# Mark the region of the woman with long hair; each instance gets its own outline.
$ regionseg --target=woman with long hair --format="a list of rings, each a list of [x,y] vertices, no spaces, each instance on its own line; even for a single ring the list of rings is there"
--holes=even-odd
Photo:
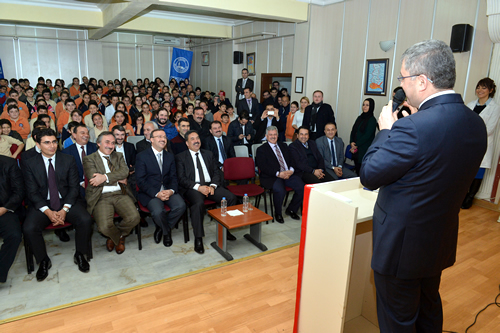
[[[109,128],[112,132],[113,127],[117,125],[120,125],[124,127],[126,131],[127,136],[135,136],[134,129],[130,123],[128,123],[128,119],[126,114],[122,111],[116,111],[113,117],[112,118],[110,126],[109,124]]]
[[[145,123],[143,114],[141,113],[139,113],[135,115],[133,119],[133,124],[134,132],[136,136],[140,135],[144,135],[144,123]]]
[[[99,112],[95,112],[97,113],[92,114],[92,120],[93,126],[89,130],[90,139],[89,140],[94,143],[95,143],[97,138],[101,132],[106,131],[108,130],[108,126],[106,126],[104,118]]]
[[[308,97],[303,96],[300,100],[300,110],[297,112],[295,114],[292,125],[295,130],[295,133],[298,134],[298,128],[303,125],[302,124],[305,111],[305,109],[310,103]]]
[[[377,122],[373,114],[375,106],[375,102],[372,98],[368,98],[363,101],[362,108],[362,112],[356,120],[353,126],[350,137],[351,147],[351,153],[353,153],[353,159],[355,163],[355,169],[358,176],[360,170],[363,158],[374,138],[377,126]]]

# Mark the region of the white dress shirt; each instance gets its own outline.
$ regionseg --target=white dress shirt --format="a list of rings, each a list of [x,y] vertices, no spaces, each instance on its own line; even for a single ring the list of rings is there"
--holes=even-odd
[[[201,153],[201,151],[195,152],[189,149],[193,162],[195,170],[195,180],[196,184],[192,188],[197,191],[200,186],[199,182],[200,182],[199,172],[198,170],[196,157],[195,153],[199,153],[199,157],[202,168],[203,174],[204,174],[205,182],[210,183],[211,179],[207,168],[205,162]],[[217,185],[215,184],[210,184],[210,186],[214,186],[216,189]]]
[[[49,158],[45,157],[42,153],[41,155],[42,157],[44,162],[47,175],[47,182],[48,180],[49,162]],[[56,166],[55,164],[56,158],[56,154],[55,154],[51,157],[52,161],[51,161],[55,171]],[[44,206],[39,209],[43,214],[49,207],[48,206]],[[50,190],[48,190],[47,199],[48,202],[50,199]],[[65,203],[64,206],[71,208],[72,205],[67,203]],[[60,193],[58,191],[60,200],[62,197]]]
[[[108,193],[117,191],[121,191],[121,189],[117,182],[115,185],[104,185],[102,192],[103,193]],[[104,165],[106,174],[111,172],[109,168],[107,160],[103,157],[109,157],[109,155],[107,155],[103,154],[99,149],[98,152]],[[106,183],[109,184],[109,180],[107,175],[105,175],[106,177]],[[117,168],[117,166],[114,167]]]
[[[125,152],[124,149],[124,145],[123,142],[121,146],[115,145],[115,151],[122,153],[123,156],[126,164],[128,165],[126,158]]]

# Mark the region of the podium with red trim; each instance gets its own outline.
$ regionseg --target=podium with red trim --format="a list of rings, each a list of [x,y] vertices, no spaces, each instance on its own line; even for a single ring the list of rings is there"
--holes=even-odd
[[[304,196],[303,217],[301,235],[294,332],[364,333],[379,332],[376,311],[375,288],[370,264],[372,251],[372,215],[378,192],[365,190],[357,178],[326,183],[306,186]]]

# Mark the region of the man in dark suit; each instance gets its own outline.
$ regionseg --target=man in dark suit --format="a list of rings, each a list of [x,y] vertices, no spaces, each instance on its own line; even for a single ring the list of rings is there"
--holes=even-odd
[[[324,160],[325,169],[326,173],[333,177],[334,180],[352,178],[358,176],[348,168],[344,168],[345,150],[344,143],[340,137],[336,136],[337,131],[334,123],[327,123],[325,126],[325,135],[316,139],[316,144],[319,151]]]
[[[197,132],[201,140],[203,140],[210,135],[210,122],[205,119],[205,111],[200,107],[195,107],[193,116],[189,119],[190,123],[190,130],[193,130]]]
[[[253,139],[255,134],[255,131],[250,121],[249,115],[245,112],[238,114],[238,119],[231,122],[228,127],[228,131],[227,136],[233,142],[233,146],[240,145],[246,145],[250,148],[251,144],[253,143]]]
[[[152,148],[138,154],[136,164],[136,172],[137,184],[139,188],[138,199],[142,204],[148,208],[156,225],[156,229],[154,233],[154,238],[156,243],[160,243],[162,236],[164,246],[170,247],[172,244],[171,231],[185,211],[186,207],[184,200],[179,193],[177,176],[174,155],[164,150],[167,142],[166,134],[162,130],[158,129],[151,133]],[[165,204],[170,208],[170,214],[165,211]]]
[[[221,122],[217,121],[213,121],[210,126],[210,130],[211,136],[207,137],[202,143],[202,148],[211,151],[216,161],[216,164],[221,174],[221,178],[223,179],[223,167],[224,161],[228,158],[236,157],[235,153],[234,148],[231,142],[226,136],[222,135],[222,127]]]
[[[204,247],[202,237],[204,237],[203,217],[205,212],[204,200],[208,199],[219,203],[224,196],[226,198],[228,207],[232,206],[236,204],[236,196],[222,186],[222,181],[213,154],[209,151],[201,149],[201,144],[199,136],[196,132],[191,130],[186,135],[186,143],[189,149],[175,156],[180,194],[184,196],[189,202],[191,214],[191,221],[195,238],[195,251],[200,254],[204,254]],[[227,232],[227,239],[234,240],[234,236]]]
[[[125,142],[126,134],[126,130],[123,126],[117,125],[112,128],[112,132],[115,137],[115,151],[122,153],[125,161],[129,169],[129,174],[127,180],[129,187],[133,194],[135,198],[137,198],[136,185],[135,169],[136,159],[136,150],[134,145],[128,142]]]
[[[249,87],[252,92],[254,88],[254,81],[248,78],[248,70],[249,69],[246,68],[242,69],[242,78],[238,79],[235,86],[236,96],[236,101],[235,105],[237,106],[239,101],[240,100],[244,98],[244,88],[245,88]]]
[[[245,87],[247,88],[244,88],[244,98],[239,100],[238,105],[237,103],[238,114],[241,114],[243,112],[249,113],[248,114],[252,123],[260,116],[260,111],[259,104],[257,99],[252,97],[252,91],[249,87]]]
[[[70,156],[57,151],[58,144],[55,131],[48,129],[43,129],[37,137],[37,147],[41,150],[41,154],[36,155],[25,162],[23,170],[29,209],[23,225],[23,232],[32,249],[39,267],[36,276],[38,281],[42,281],[48,276],[48,272],[51,267],[51,262],[47,255],[42,232],[50,223],[55,226],[62,225],[67,221],[74,226],[76,233],[76,249],[74,260],[81,272],[89,272],[89,264],[83,255],[88,255],[92,226],[92,219],[86,210],[84,201],[79,198],[79,184],[78,169],[74,158]]]
[[[487,137],[485,125],[481,118],[465,106],[461,97],[452,90],[455,83],[455,61],[450,47],[441,41],[429,40],[414,45],[403,53],[399,80],[406,94],[412,115],[397,120],[397,112],[392,113],[392,102],[383,108],[379,120],[380,131],[364,157],[360,174],[362,184],[370,189],[380,188],[373,216],[373,253],[371,265],[373,269],[376,289],[378,319],[381,332],[442,332],[443,315],[439,289],[442,270],[454,264],[456,256],[459,214],[461,203],[478,170],[487,146]]]
[[[93,215],[100,232],[108,238],[106,242],[106,248],[110,253],[114,248],[117,254],[122,254],[125,250],[125,238],[130,232],[140,221],[140,217],[135,205],[135,199],[128,185],[127,178],[129,174],[129,168],[125,162],[123,154],[115,151],[115,137],[111,132],[105,131],[98,136],[97,141],[98,151],[83,158],[83,164],[85,175],[90,175],[89,184],[86,188],[87,211]],[[119,223],[115,224],[113,219],[115,211],[122,219]]]
[[[310,129],[310,138],[314,140],[324,135],[324,128],[327,123],[332,123],[336,125],[334,113],[332,107],[328,104],[323,102],[323,92],[317,89],[313,94],[313,103],[306,107],[304,114],[302,126],[304,126]]]
[[[0,250],[0,284],[7,281],[8,272],[15,259],[22,237],[22,233],[19,214],[22,207],[21,205],[25,195],[23,177],[15,159],[5,156],[0,155],[0,237],[4,240]]]
[[[278,132],[284,132],[285,128],[283,127],[283,123],[281,122],[278,113],[278,109],[274,108],[273,104],[267,104],[265,110],[259,118],[258,117],[253,126],[256,132],[254,139],[254,143],[260,143],[266,139],[266,131],[268,127],[273,126],[277,128]]]
[[[63,153],[70,155],[74,157],[78,168],[80,188],[79,187],[79,192],[82,199],[85,199],[85,193],[86,181],[88,181],[88,176],[86,180],[83,170],[83,166],[82,161],[83,157],[91,154],[97,151],[97,147],[95,143],[89,142],[89,132],[87,128],[84,124],[78,124],[73,130],[75,141],[75,143],[68,147],[62,150]]]
[[[315,141],[309,139],[309,129],[301,126],[298,133],[298,139],[296,140],[289,146],[290,154],[293,160],[293,164],[297,173],[302,175],[303,182],[307,184],[314,184],[324,182],[333,181],[334,178],[325,172],[325,163],[316,145]]]
[[[290,111],[290,100],[289,96],[284,96],[280,98],[282,102],[278,110],[278,114],[280,119],[281,127],[285,129],[279,133],[279,141],[283,142],[286,141],[285,133],[287,125],[287,117]]]
[[[184,151],[188,149],[186,143],[185,135],[190,129],[190,122],[188,118],[182,118],[178,120],[179,134],[171,140],[171,144],[172,148],[171,152],[175,155]]]
[[[293,219],[299,220],[301,218],[296,214],[302,203],[304,188],[304,183],[301,179],[301,175],[295,172],[292,158],[287,145],[278,141],[278,129],[274,126],[270,126],[266,132],[267,142],[257,149],[255,158],[256,164],[260,171],[260,177],[261,185],[265,188],[273,190],[273,195],[275,210],[275,218],[278,223],[284,223],[282,212],[283,201],[286,194],[285,186],[291,187],[295,192],[291,201],[285,213]]]

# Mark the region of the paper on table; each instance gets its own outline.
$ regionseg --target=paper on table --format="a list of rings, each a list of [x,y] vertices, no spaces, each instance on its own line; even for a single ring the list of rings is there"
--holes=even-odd
[[[227,214],[231,216],[235,216],[244,215],[241,211],[237,210],[229,210],[231,211],[227,211]]]

